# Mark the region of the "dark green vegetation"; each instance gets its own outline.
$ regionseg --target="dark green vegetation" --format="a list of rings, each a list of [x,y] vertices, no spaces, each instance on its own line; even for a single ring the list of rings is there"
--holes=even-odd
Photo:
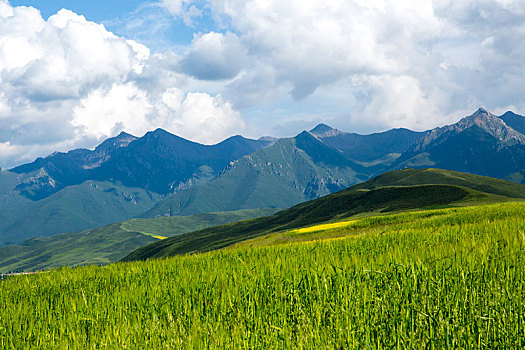
[[[65,268],[35,275],[10,277],[0,283],[0,348],[7,348],[247,348],[523,348],[525,344],[525,327],[523,315],[525,304],[525,235],[525,203],[507,203],[480,207],[454,208],[364,218],[347,229],[337,229],[342,238],[305,243],[257,248],[242,248],[142,262],[109,265],[104,267]]]
[[[406,169],[401,171],[386,173],[376,178],[331,195],[300,204],[270,216],[202,230],[160,241],[139,249],[123,259],[127,261],[162,257],[193,252],[199,252],[223,248],[236,243],[272,232],[291,229],[331,220],[351,217],[360,214],[380,213],[439,206],[456,205],[472,205],[495,202],[521,200],[525,199],[525,186],[501,180],[438,169]]]
[[[124,222],[112,224],[94,229],[45,237],[34,238],[17,245],[11,245],[0,248],[0,273],[30,271],[45,269],[62,266],[74,266],[90,264],[105,264],[118,261],[136,249],[153,242],[159,241],[160,236],[168,237],[213,226],[261,216],[273,214],[276,210],[272,209],[257,209],[231,212],[209,213],[190,216],[169,217],[153,219],[132,219]]]
[[[355,189],[373,189],[388,186],[406,186],[432,184],[440,184],[460,186],[489,194],[518,199],[525,199],[525,186],[508,181],[482,176],[448,170],[430,168],[426,169],[407,169],[385,173],[363,183],[354,186]]]

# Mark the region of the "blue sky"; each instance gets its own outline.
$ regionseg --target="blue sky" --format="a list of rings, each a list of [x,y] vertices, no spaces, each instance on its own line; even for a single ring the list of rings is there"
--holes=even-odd
[[[44,0],[46,1],[36,0],[28,1],[13,0],[9,2],[14,6],[31,6],[37,8],[41,11],[43,17],[47,19],[50,16],[57,13],[60,9],[64,8],[69,9],[75,12],[83,15],[89,20],[97,22],[101,22],[117,18],[134,11],[142,5],[147,4],[147,1],[129,0],[91,0],[87,1],[73,0]]]
[[[0,0],[0,167],[10,167],[56,151],[64,151],[78,147],[92,147],[123,130],[139,136],[158,127],[195,141],[211,144],[235,134],[256,138],[264,135],[291,136],[322,122],[345,131],[369,133],[396,127],[424,130],[452,123],[482,106],[497,115],[509,109],[522,114],[525,110],[525,64],[525,0],[401,0],[397,1],[329,0],[263,0],[39,1]]]
[[[55,14],[60,10],[64,8],[84,16],[87,20],[103,24],[110,31],[118,35],[139,41],[158,51],[166,50],[166,46],[174,48],[180,45],[189,45],[193,39],[193,35],[196,31],[203,30],[207,31],[218,30],[213,20],[205,16],[197,21],[191,26],[186,25],[182,19],[175,18],[167,11],[158,5],[158,2],[133,0],[108,0],[74,1],[54,0],[38,1],[14,0],[9,2],[14,6],[31,6],[39,9],[45,19]],[[158,32],[151,29],[159,26]]]

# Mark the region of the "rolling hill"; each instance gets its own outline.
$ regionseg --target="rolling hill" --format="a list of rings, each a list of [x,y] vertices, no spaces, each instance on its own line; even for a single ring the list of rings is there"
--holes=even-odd
[[[360,214],[380,213],[434,207],[472,205],[484,203],[525,200],[525,186],[501,180],[488,178],[462,173],[437,169],[406,169],[401,171],[392,172],[328,196],[303,203],[270,216],[202,230],[174,237],[140,248],[123,259],[123,261],[141,260],[223,248],[239,242],[273,232],[292,229],[337,219],[347,218]]]
[[[15,191],[8,191],[0,197],[5,199],[0,201],[2,207],[0,211],[0,245],[21,242],[29,238],[92,228],[131,218],[149,209],[161,199],[161,195],[138,188],[132,188],[109,182],[87,181],[81,184],[69,186],[39,201],[32,201],[20,195]],[[0,174],[7,183],[12,174]]]
[[[101,227],[94,229],[77,232],[53,235],[48,237],[40,237],[31,239],[19,244],[0,247],[0,273],[28,271],[32,271],[62,266],[76,266],[90,264],[106,264],[118,261],[136,249],[164,238],[209,227],[251,218],[275,214],[275,209],[256,209],[231,212],[210,213],[188,216],[169,217],[153,219],[134,219]]]
[[[363,348],[418,349],[523,348],[524,338],[522,313],[524,304],[523,283],[525,279],[525,240],[523,236],[525,202],[456,208],[437,209],[377,216],[267,235],[221,251],[144,261],[97,266],[54,269],[49,272],[18,276],[0,276],[0,323],[0,343],[5,348],[165,349],[180,348],[232,349],[242,347],[257,349],[359,349]]]

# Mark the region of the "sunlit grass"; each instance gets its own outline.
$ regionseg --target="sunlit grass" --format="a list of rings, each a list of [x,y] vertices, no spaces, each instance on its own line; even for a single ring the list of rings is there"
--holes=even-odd
[[[307,227],[294,230],[290,231],[290,234],[301,234],[327,230],[331,229],[348,227],[349,226],[356,222],[356,220],[351,220],[349,221],[342,221],[333,223],[323,224]]]
[[[350,225],[299,235],[306,239],[316,236],[317,240],[270,246],[241,246],[234,249],[141,262],[115,264],[104,267],[63,268],[43,274],[11,277],[0,283],[0,348],[133,348],[243,348],[280,349],[391,348],[523,348],[525,344],[525,214],[525,203],[511,203],[471,208],[455,208],[364,218]]]

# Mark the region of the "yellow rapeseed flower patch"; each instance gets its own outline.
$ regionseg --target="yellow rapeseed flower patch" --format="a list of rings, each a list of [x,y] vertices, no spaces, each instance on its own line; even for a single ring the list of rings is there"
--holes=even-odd
[[[157,235],[153,235],[151,236],[160,240],[163,240],[168,238],[163,236]]]
[[[344,221],[332,223],[324,224],[317,225],[303,228],[291,231],[290,232],[290,233],[299,234],[309,233],[319,231],[321,231],[349,226],[358,221],[359,220],[352,220],[348,221]]]

